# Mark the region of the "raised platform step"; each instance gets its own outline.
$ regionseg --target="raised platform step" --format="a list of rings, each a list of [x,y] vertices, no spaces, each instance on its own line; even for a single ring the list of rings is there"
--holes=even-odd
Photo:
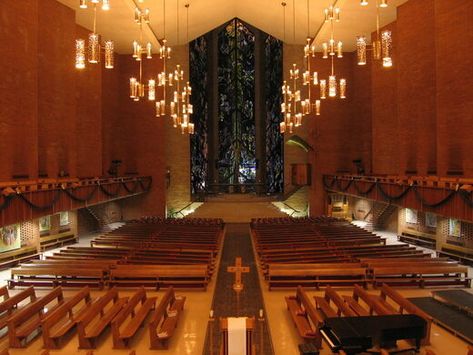
[[[278,200],[278,196],[272,195],[257,195],[254,193],[235,193],[233,194],[223,193],[208,195],[205,198],[206,202],[270,202]]]

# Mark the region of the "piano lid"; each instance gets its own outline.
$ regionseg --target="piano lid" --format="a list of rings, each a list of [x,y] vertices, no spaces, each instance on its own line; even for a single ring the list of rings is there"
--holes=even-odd
[[[350,353],[354,353],[364,351],[374,346],[393,341],[404,339],[415,339],[419,341],[426,335],[426,321],[417,315],[387,315],[383,316],[338,317],[326,319],[322,328],[321,333],[333,352],[342,349]]]

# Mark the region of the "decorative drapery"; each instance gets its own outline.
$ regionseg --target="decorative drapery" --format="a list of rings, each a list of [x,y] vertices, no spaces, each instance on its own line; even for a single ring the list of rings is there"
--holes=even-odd
[[[390,203],[395,203],[407,207],[417,209],[424,209],[441,214],[447,214],[450,216],[462,219],[469,220],[473,218],[473,192],[460,188],[460,184],[450,188],[427,186],[421,186],[414,180],[407,182],[390,182],[385,179],[375,177],[371,177],[324,175],[322,181],[324,187],[326,191],[331,191],[354,195]]]
[[[79,208],[88,204],[104,202],[111,199],[122,198],[146,192],[150,190],[152,183],[152,178],[148,176],[147,177],[119,178],[84,180],[72,180],[67,183],[58,181],[57,183],[46,183],[49,185],[46,189],[42,187],[45,183],[40,181],[36,184],[30,182],[22,184],[20,181],[15,185],[5,187],[1,190],[0,197],[0,202],[1,224],[13,223],[20,220],[24,220],[26,216],[36,217],[48,212],[64,209],[68,209]]]

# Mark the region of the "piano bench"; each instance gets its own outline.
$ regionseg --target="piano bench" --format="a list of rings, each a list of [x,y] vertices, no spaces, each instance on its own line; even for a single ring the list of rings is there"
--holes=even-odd
[[[301,355],[319,355],[319,352],[317,348],[314,344],[308,343],[304,343],[306,344],[299,344],[298,346],[300,354]]]

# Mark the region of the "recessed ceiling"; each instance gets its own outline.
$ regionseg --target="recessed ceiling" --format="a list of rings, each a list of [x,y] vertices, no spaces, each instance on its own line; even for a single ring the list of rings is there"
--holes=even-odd
[[[185,4],[189,2],[189,40],[192,40],[233,18],[237,17],[250,24],[288,43],[304,44],[307,37],[307,0],[286,0],[286,35],[283,30],[283,8],[280,0],[166,0],[166,38],[171,46],[186,43],[186,13]],[[135,5],[150,9],[151,26],[144,28],[144,41],[150,41],[156,47],[160,46],[155,38],[163,39],[163,0],[144,0],[142,4],[136,0],[110,0],[111,9],[107,11],[97,10],[97,31],[106,39],[114,39],[116,51],[122,54],[132,53],[132,41],[139,38],[139,27],[133,20]],[[376,0],[369,0],[369,6],[361,7],[358,0],[309,0],[310,20],[310,37],[316,36],[316,43],[320,44],[330,37],[330,29],[324,22],[323,10],[331,4],[335,4],[341,9],[341,19],[334,27],[335,39],[343,42],[345,51],[355,50],[355,36],[362,34],[369,35],[376,27]],[[76,10],[76,22],[90,30],[93,26],[93,10],[91,6],[87,9],[79,9],[79,0],[57,0]],[[389,7],[381,10],[381,26],[396,20],[396,7],[408,0],[389,0]],[[177,18],[179,4],[179,41],[177,37]],[[294,38],[294,1],[295,3],[295,41]]]

